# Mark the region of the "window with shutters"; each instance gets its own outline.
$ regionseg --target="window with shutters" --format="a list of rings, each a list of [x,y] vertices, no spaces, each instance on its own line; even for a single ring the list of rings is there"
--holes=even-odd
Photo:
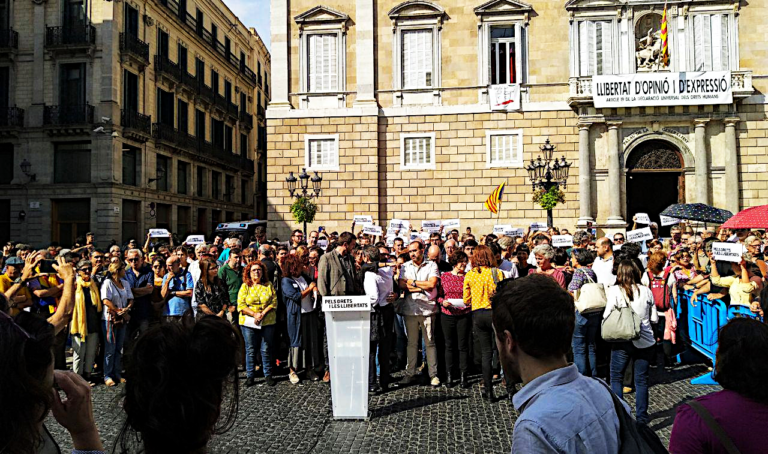
[[[474,12],[478,19],[478,48],[482,50],[478,54],[480,85],[486,86],[491,85],[522,84],[527,82],[526,55],[527,45],[525,40],[527,27],[532,8],[524,3],[505,0],[491,0],[475,8]],[[489,92],[484,86],[480,92],[482,96]]]
[[[435,161],[435,152],[434,148],[435,140],[435,133],[427,134],[401,134],[401,169],[406,170],[431,170],[436,168]]]
[[[610,74],[614,74],[614,64],[616,53],[616,47],[614,44],[614,30],[612,21],[598,21],[587,20],[578,22],[578,38],[579,42],[578,65],[578,76],[588,76]]]
[[[695,14],[693,18],[693,71],[717,71],[730,70],[730,45],[731,31],[729,14]]]
[[[491,168],[498,167],[523,167],[522,150],[522,129],[510,130],[486,131],[487,167]]]
[[[492,27],[491,32],[491,52],[490,56],[491,74],[491,84],[509,84],[518,83],[518,70],[517,65],[518,53],[516,47],[515,27],[513,25]]]
[[[313,93],[324,92],[338,91],[338,69],[337,60],[339,51],[337,34],[334,33],[330,34],[310,34],[307,39],[308,43],[308,53],[307,57],[308,67],[307,75],[308,79],[307,83],[308,91]]]
[[[338,145],[339,139],[338,134],[333,135],[305,135],[305,164],[308,170],[339,171],[339,149]]]
[[[421,88],[428,88],[434,86],[433,55],[433,34],[432,30],[404,30],[402,33],[402,88],[406,89]]]

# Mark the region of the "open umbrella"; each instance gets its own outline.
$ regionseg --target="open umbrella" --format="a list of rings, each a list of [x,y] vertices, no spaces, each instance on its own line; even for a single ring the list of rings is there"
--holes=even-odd
[[[745,209],[730,218],[722,227],[733,229],[768,229],[768,205],[763,205]]]
[[[729,211],[717,208],[701,203],[691,203],[689,204],[673,204],[660,213],[662,215],[672,217],[679,219],[697,221],[707,223],[721,224],[725,222],[734,215]]]

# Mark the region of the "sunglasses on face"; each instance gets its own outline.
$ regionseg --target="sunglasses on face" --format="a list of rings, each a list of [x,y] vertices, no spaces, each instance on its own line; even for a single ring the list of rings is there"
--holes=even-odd
[[[137,262],[141,259],[137,258],[128,258],[130,259],[126,259],[126,261],[131,263],[136,262]]]
[[[84,273],[89,273],[93,270],[90,268],[82,268],[84,269],[80,269],[77,271]]]
[[[152,268],[155,269],[161,269],[164,267],[160,265],[153,265]]]

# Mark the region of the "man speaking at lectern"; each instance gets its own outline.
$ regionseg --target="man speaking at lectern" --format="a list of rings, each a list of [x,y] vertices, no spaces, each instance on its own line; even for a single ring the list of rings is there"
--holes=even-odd
[[[356,268],[350,253],[356,244],[356,236],[350,232],[345,232],[340,235],[336,248],[331,252],[325,254],[320,258],[318,266],[318,279],[317,284],[319,293],[322,297],[333,296],[343,296],[362,295]],[[330,382],[330,375],[328,367],[328,355],[327,334],[324,334],[324,348],[326,371],[323,381]]]

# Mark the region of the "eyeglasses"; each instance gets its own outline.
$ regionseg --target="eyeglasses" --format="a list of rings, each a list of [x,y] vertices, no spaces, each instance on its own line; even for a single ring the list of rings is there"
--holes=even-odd
[[[131,263],[136,262],[137,262],[141,259],[137,258],[129,258],[131,259],[126,259],[126,261]]]
[[[98,256],[93,256],[92,258],[96,260],[100,260],[104,258],[104,256],[100,256],[102,255]]]
[[[80,272],[89,273],[93,270],[90,268],[83,268],[78,270]]]
[[[161,265],[153,265],[152,268],[155,269],[161,269],[164,267]]]

